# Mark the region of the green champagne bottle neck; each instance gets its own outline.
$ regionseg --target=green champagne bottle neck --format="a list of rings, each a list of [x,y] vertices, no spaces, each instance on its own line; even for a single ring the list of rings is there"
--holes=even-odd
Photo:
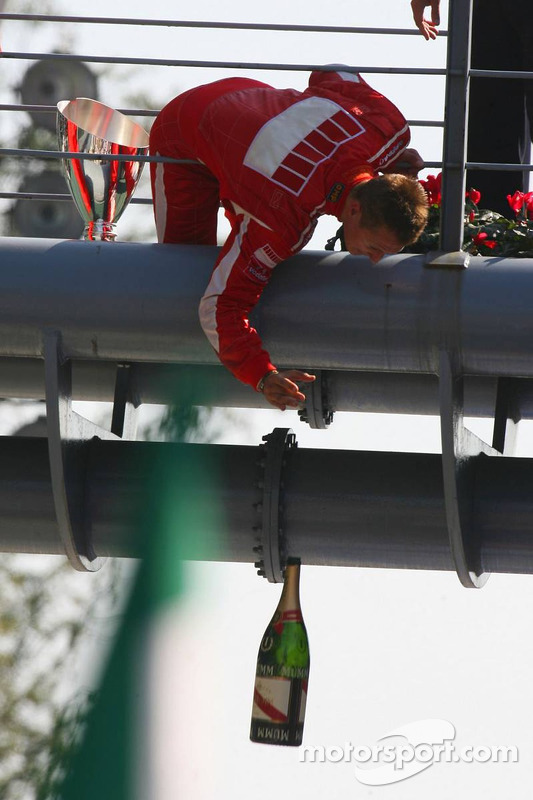
[[[290,610],[300,609],[299,587],[300,567],[300,563],[290,563],[286,566],[284,580],[284,586],[277,610],[283,613]]]

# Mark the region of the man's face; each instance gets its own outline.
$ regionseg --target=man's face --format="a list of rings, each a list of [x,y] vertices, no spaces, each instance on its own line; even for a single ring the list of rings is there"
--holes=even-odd
[[[359,204],[355,202],[347,211],[343,220],[345,245],[350,254],[367,256],[373,263],[377,263],[383,256],[400,252],[403,246],[399,241],[394,233],[386,227],[368,228],[361,225],[361,210]]]

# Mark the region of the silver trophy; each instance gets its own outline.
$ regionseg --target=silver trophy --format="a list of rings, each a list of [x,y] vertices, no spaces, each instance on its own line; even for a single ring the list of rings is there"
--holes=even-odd
[[[84,240],[112,241],[116,238],[115,225],[132,197],[142,172],[144,162],[126,160],[100,159],[93,160],[72,158],[62,160],[65,177],[77,208],[85,223]],[[65,152],[125,156],[147,155],[149,140],[147,132],[140,126],[121,113],[97,101],[85,97],[57,103],[57,126],[59,151]]]

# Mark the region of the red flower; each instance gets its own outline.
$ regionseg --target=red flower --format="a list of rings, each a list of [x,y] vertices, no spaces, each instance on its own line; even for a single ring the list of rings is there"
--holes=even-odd
[[[474,236],[472,240],[475,245],[479,247],[479,246],[483,246],[493,250],[497,246],[497,242],[493,240],[489,240],[487,232],[480,232]]]
[[[475,218],[475,212],[473,211],[472,210],[469,214],[469,222],[472,223],[474,222]]]
[[[524,203],[527,214],[530,219],[533,219],[533,192],[529,192],[524,195]]]
[[[421,180],[420,183],[426,192],[429,205],[440,205],[441,201],[441,195],[442,173],[439,173],[437,176],[433,175],[428,175],[426,180]]]
[[[524,194],[517,190],[512,196],[507,194],[507,199],[512,210],[517,214],[521,211],[524,201]]]
[[[466,197],[470,199],[473,204],[477,206],[478,205],[481,198],[481,194],[478,190],[474,189],[470,189],[468,193],[467,191]]]

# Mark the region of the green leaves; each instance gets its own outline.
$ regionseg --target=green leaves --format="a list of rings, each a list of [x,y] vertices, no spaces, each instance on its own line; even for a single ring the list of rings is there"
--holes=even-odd
[[[95,635],[109,635],[100,630],[115,611],[114,593],[117,589],[118,565],[112,562],[87,585],[63,558],[45,556],[41,557],[4,554],[0,566],[0,799],[5,800],[54,800],[81,732],[91,697],[86,685],[80,682],[79,669],[93,651]],[[90,651],[87,636],[92,636]]]

